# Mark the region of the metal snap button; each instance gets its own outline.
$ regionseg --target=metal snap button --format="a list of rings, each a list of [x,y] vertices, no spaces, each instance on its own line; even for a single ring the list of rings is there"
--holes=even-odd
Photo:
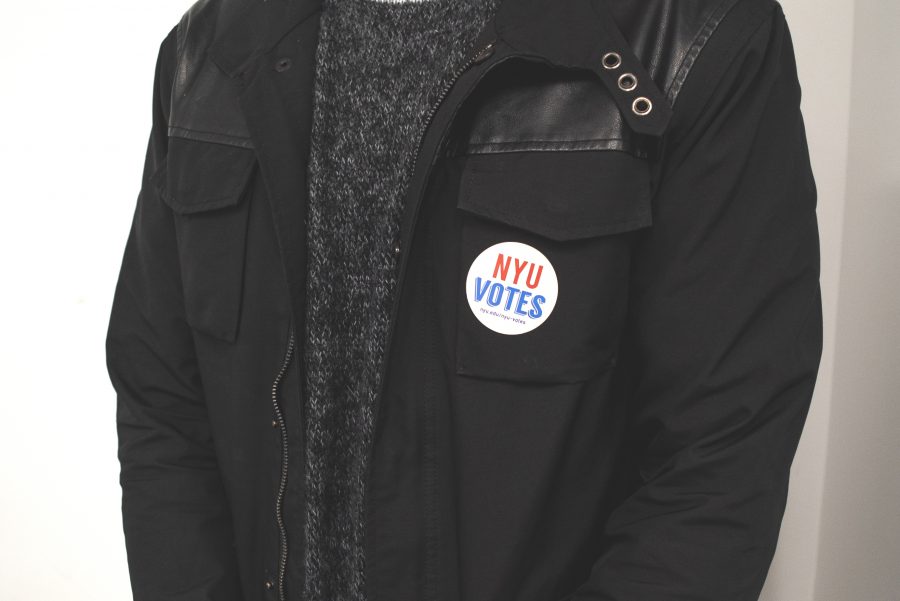
[[[401,248],[398,244],[393,247],[393,251],[395,255],[399,255],[401,252]]]
[[[604,68],[611,70],[617,69],[622,63],[622,59],[620,54],[615,52],[608,52],[602,56],[601,62]]]
[[[264,583],[264,586],[266,590],[271,590],[274,588],[274,584],[271,579],[267,579]]]
[[[652,103],[648,98],[644,97],[639,97],[634,100],[632,105],[632,109],[635,114],[639,116],[644,116],[650,113],[652,109]]]
[[[277,428],[278,426],[278,421],[273,419],[271,423],[271,424],[273,428]]]
[[[281,72],[285,71],[290,68],[292,64],[292,60],[288,57],[282,57],[277,60],[274,67],[276,71]]]
[[[637,86],[637,78],[631,73],[623,73],[618,79],[618,85],[620,89],[627,92],[634,90]]]

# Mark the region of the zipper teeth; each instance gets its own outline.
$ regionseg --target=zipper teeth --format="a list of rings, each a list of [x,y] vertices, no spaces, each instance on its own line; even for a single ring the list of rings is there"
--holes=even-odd
[[[278,571],[278,593],[280,601],[285,601],[284,581],[286,568],[288,547],[286,530],[282,511],[283,501],[286,489],[288,461],[287,432],[283,414],[278,401],[278,390],[292,356],[295,344],[294,333],[292,329],[290,336],[287,349],[280,369],[273,382],[271,391],[272,402],[282,441],[281,474],[276,500],[276,520],[279,532],[280,542],[280,553]],[[491,40],[474,52],[465,63],[456,70],[451,78],[442,88],[438,98],[431,106],[426,116],[425,129],[429,126],[434,116],[458,78],[468,69],[477,62],[480,56],[494,45],[495,41]],[[407,159],[406,170],[406,184],[410,181],[416,159],[421,151],[425,136],[421,135],[419,139],[414,153]]]
[[[277,526],[279,530],[280,544],[280,549],[278,573],[278,589],[280,601],[285,601],[284,582],[287,558],[287,534],[282,512],[282,504],[285,493],[288,473],[288,457],[287,432],[283,414],[278,401],[278,389],[289,365],[294,349],[294,333],[291,331],[287,349],[280,369],[273,382],[271,392],[273,406],[281,437],[282,452],[281,457],[281,471],[275,509]]]

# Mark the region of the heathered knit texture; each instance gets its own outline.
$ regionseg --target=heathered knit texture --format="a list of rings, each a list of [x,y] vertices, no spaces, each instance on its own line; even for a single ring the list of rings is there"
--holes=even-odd
[[[396,245],[412,158],[425,128],[428,109],[439,100],[439,94],[471,52],[475,38],[495,8],[498,0],[431,0],[403,3],[368,0],[324,0],[315,60],[314,105],[309,165],[308,270],[305,359],[306,369],[306,496],[304,601],[365,601],[364,511],[366,475],[373,432],[374,402],[380,383],[380,367],[384,357],[390,310],[395,289]]]

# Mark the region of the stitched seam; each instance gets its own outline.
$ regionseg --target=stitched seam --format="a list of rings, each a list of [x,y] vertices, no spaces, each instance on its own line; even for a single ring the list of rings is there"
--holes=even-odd
[[[490,145],[504,145],[527,144],[535,143],[538,144],[559,144],[580,143],[603,142],[622,142],[623,144],[628,141],[623,138],[593,138],[589,139],[565,140],[543,140],[537,139],[509,141],[487,142],[472,143],[471,146]]]
[[[693,40],[675,75],[666,90],[666,97],[670,104],[674,105],[675,100],[695,61],[713,33],[731,9],[738,4],[738,0],[733,0],[730,7],[723,9],[728,0],[723,0],[710,15]]]
[[[229,195],[216,197],[202,202],[186,202],[180,201],[170,196],[163,191],[161,194],[164,200],[174,209],[183,214],[218,208],[222,208],[236,204],[240,199],[240,193],[233,193]]]
[[[543,151],[550,152],[580,152],[596,150],[600,150],[606,152],[620,152],[644,159],[650,155],[645,151],[637,149],[629,149],[615,145],[605,146],[588,146],[577,148],[541,147],[537,146],[524,146],[520,148],[513,147],[511,143],[500,143],[504,146],[495,150],[490,149],[496,145],[495,144],[472,144],[463,146],[461,151],[451,156],[456,156],[482,154],[497,154],[532,151],[537,152]],[[473,170],[488,172],[492,171],[488,169],[477,169],[473,168]]]
[[[468,149],[476,149],[492,147],[501,148],[519,148],[526,147],[557,148],[566,146],[589,147],[603,147],[626,148],[629,146],[628,141],[620,138],[602,139],[566,140],[533,140],[484,142],[470,142],[463,146]]]
[[[597,144],[586,143],[565,147],[558,145],[542,145],[526,143],[504,143],[502,144],[480,144],[463,147],[463,154],[497,154],[507,152],[572,152],[598,150],[605,151],[625,152],[639,158],[645,158],[649,156],[647,152],[637,149],[628,148],[623,145]]]
[[[179,137],[193,140],[216,143],[220,144],[245,148],[254,148],[253,143],[251,138],[230,135],[219,132],[207,132],[199,130],[195,130],[177,126],[168,126],[168,135],[171,137]]]
[[[742,48],[747,46],[751,43],[754,36],[766,25],[766,21],[764,20],[757,23],[745,24],[741,31],[741,35],[734,35],[722,55],[728,55],[736,48]],[[717,72],[720,78],[716,83],[717,88],[721,83],[721,76],[729,70],[734,68],[734,66],[741,58],[740,53],[734,55],[725,67]],[[710,102],[712,102],[712,95],[708,95],[703,104],[703,108],[700,112],[701,114],[709,109]],[[747,34],[748,30],[751,33]]]
[[[743,24],[740,37],[736,34],[728,47],[728,52],[741,44],[746,45],[752,37],[759,29],[765,25],[765,18],[759,22],[751,21]],[[770,12],[770,8],[753,3],[751,7],[750,17],[767,16]],[[689,65],[682,81],[677,90],[672,91],[676,95],[679,93],[690,74],[690,70],[694,61]],[[712,31],[703,44],[704,47],[715,31]],[[719,19],[720,24],[730,10]],[[748,31],[753,32],[748,36],[744,35]],[[700,56],[699,50],[695,59]],[[737,5],[736,1],[732,8]],[[715,28],[718,29],[718,22]]]
[[[547,228],[556,233],[561,230],[570,234],[574,232],[575,236],[596,235],[603,235],[613,230],[634,225],[644,224],[647,217],[651,215],[651,210],[644,209],[635,217],[607,223],[602,226],[596,227],[573,228],[569,227],[561,228],[553,227]],[[476,204],[471,204],[467,204],[460,207],[464,209],[487,218],[499,220],[519,228],[540,232],[525,225],[512,214],[488,209]],[[468,195],[467,202],[472,197]]]

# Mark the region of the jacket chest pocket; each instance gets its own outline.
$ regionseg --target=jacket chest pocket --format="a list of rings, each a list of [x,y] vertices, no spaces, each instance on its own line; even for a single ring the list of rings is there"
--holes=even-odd
[[[154,176],[154,182],[162,199],[172,210],[182,278],[186,321],[195,330],[224,341],[232,342],[236,339],[241,306],[247,231],[250,183],[255,163],[255,155],[252,149],[170,136],[166,162]]]
[[[651,224],[651,194],[647,162],[627,152],[609,151],[558,151],[486,154],[469,156],[464,164],[457,201],[460,230],[459,310],[457,314],[456,371],[461,375],[530,382],[567,383],[583,381],[613,365],[626,310],[630,256],[635,233]]]

